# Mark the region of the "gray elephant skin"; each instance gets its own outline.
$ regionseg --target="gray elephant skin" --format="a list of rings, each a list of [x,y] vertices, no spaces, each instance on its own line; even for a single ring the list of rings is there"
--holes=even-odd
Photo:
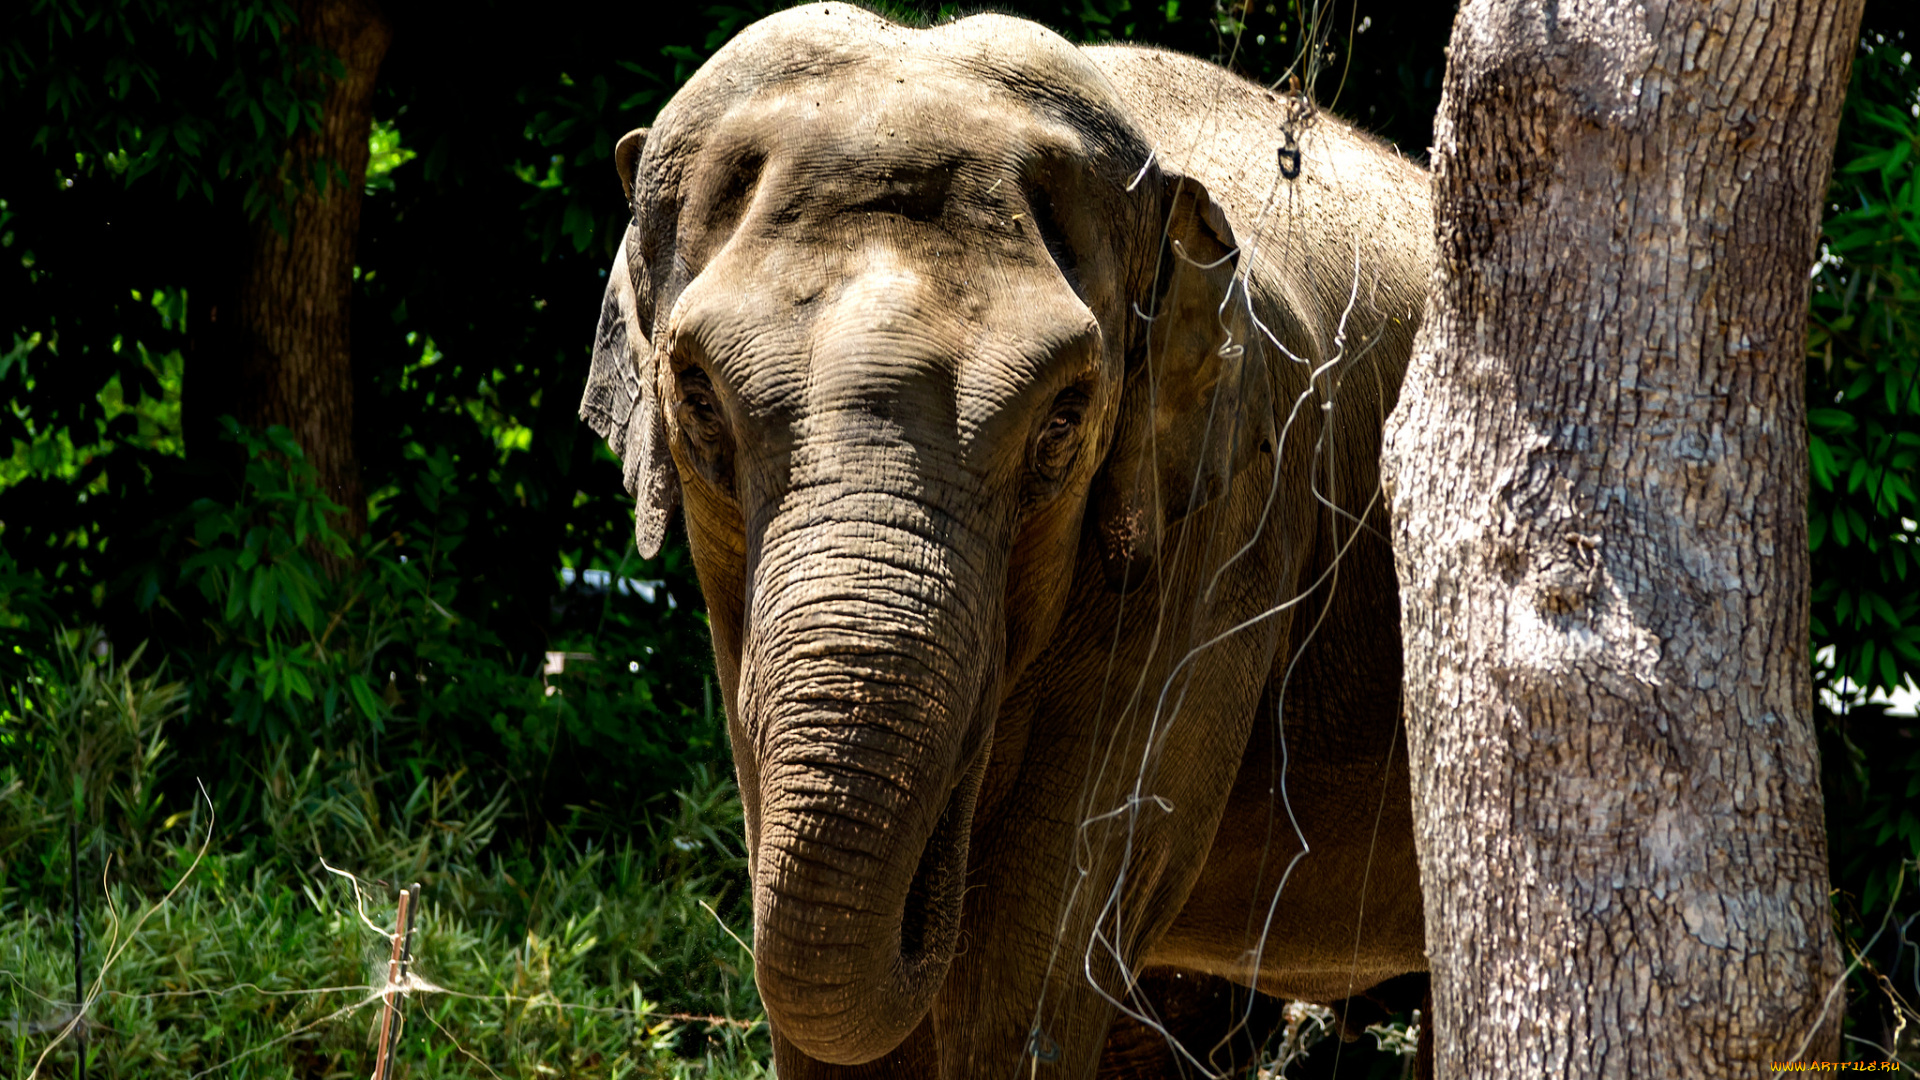
[[[828,3],[784,11],[741,32],[615,153],[634,216],[610,276],[582,415],[622,458],[645,555],[680,511],[706,599],[745,817],[754,902],[753,955],[781,1076],[1086,1076],[1100,1069],[1110,1030],[1182,1033],[1167,977],[1227,980],[1271,995],[1334,1002],[1426,967],[1399,701],[1398,602],[1376,460],[1421,308],[1432,243],[1426,174],[1386,147],[1301,104],[1190,57],[1136,47],[1075,47],[1039,25],[993,14],[911,29],[857,8]],[[1213,1036],[1164,1045],[1190,1075],[1218,1056]]]

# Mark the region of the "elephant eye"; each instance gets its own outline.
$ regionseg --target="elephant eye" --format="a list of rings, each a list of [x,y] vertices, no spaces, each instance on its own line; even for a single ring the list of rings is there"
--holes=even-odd
[[[1075,460],[1080,443],[1080,431],[1087,403],[1087,397],[1078,390],[1070,389],[1063,392],[1056,398],[1052,409],[1039,434],[1034,451],[1034,468],[1045,480],[1056,481],[1062,477]]]
[[[689,462],[712,486],[729,495],[733,492],[733,448],[719,397],[706,373],[697,367],[690,367],[678,376],[678,399],[674,405],[675,417],[683,436]]]
[[[680,400],[677,405],[679,425],[691,438],[702,441],[713,441],[723,433],[723,422],[712,386],[705,373],[696,368],[683,373],[680,378]]]

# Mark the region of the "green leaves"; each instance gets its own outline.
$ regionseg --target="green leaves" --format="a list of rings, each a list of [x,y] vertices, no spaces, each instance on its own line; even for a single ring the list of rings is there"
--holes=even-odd
[[[393,122],[375,119],[372,124],[370,134],[370,153],[365,182],[367,193],[393,190],[392,172],[417,156],[415,151],[403,145],[400,132]]]
[[[385,705],[373,691],[369,682],[363,674],[353,673],[346,678],[348,689],[355,703],[361,710],[362,714],[369,723],[378,724],[386,715]]]
[[[1920,207],[1915,206],[1915,144],[1920,142],[1920,120],[1912,114],[1917,76],[1904,45],[1868,40],[1864,43],[1843,125],[1821,259],[1814,276],[1809,329],[1809,541],[1814,554],[1816,646],[1831,646],[1833,661],[1825,670],[1831,689],[1847,678],[1859,689],[1891,690],[1912,680],[1920,665],[1908,658],[1910,624],[1920,617],[1906,578],[1914,557],[1920,483]]]
[[[318,130],[326,79],[340,74],[339,59],[322,49],[296,44],[286,30],[298,24],[298,14],[287,0],[258,0],[235,6],[162,4],[132,0],[93,4],[51,0],[14,24],[13,36],[0,43],[0,104],[15,108],[32,100],[49,120],[36,129],[31,143],[76,176],[106,170],[129,185],[151,175],[181,198],[194,193],[213,200],[218,183],[231,180],[251,189],[275,179],[288,140],[302,129]],[[265,201],[248,199],[249,212],[266,209]]]
[[[1842,931],[1860,948],[1889,914],[1904,920],[1916,907],[1912,888],[1895,897],[1900,867],[1920,857],[1920,819],[1913,808],[1920,793],[1920,747],[1911,718],[1888,715],[1886,703],[1870,698],[1914,686],[1920,671],[1920,590],[1913,584],[1920,483],[1920,205],[1916,205],[1916,143],[1920,143],[1920,75],[1911,64],[1910,44],[1869,33],[1856,60],[1855,81],[1844,109],[1820,259],[1813,276],[1808,338],[1809,536],[1814,584],[1811,611],[1815,672],[1826,717],[1821,733],[1831,853]],[[1867,975],[1857,992],[1877,994]]]
[[[227,420],[227,435],[246,455],[246,483],[238,501],[197,500],[173,525],[175,536],[190,533],[195,553],[180,564],[179,580],[207,602],[207,624],[215,643],[209,664],[231,723],[276,738],[312,739],[316,720],[321,741],[338,725],[346,738],[363,728],[378,732],[388,711],[371,688],[367,670],[382,635],[379,623],[395,618],[400,597],[426,588],[404,564],[380,559],[378,548],[360,553],[364,569],[337,582],[328,578],[317,557],[324,553],[343,561],[354,554],[331,524],[342,509],[324,497],[298,444],[284,427],[254,435]],[[144,595],[149,608],[164,596],[158,587]]]

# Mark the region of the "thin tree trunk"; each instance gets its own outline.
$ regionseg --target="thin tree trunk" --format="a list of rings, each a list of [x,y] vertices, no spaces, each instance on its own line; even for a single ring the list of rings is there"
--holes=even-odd
[[[1434,148],[1438,267],[1386,453],[1402,599],[1414,806],[1432,966],[1438,1074],[1445,1077],[1757,1076],[1774,1060],[1838,1058],[1840,964],[1829,921],[1825,849],[1808,651],[1804,341],[1808,275],[1861,0],[1467,1],[1455,26]]]
[[[379,9],[365,0],[309,0],[299,5],[298,39],[337,55],[345,70],[326,84],[320,130],[302,130],[289,145],[283,170],[293,196],[284,203],[282,228],[264,214],[227,245],[241,265],[210,267],[211,277],[192,299],[207,321],[192,334],[189,448],[213,438],[212,421],[226,411],[251,428],[285,424],[302,445],[329,497],[346,508],[336,526],[352,536],[365,531],[366,507],[353,440],[353,380],[350,332],[354,258],[369,149],[372,104],[377,73],[391,40],[391,28]],[[315,183],[316,168],[324,170],[325,183]]]

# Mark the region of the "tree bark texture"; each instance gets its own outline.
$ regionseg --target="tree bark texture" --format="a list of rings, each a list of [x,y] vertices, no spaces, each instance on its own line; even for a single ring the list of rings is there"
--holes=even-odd
[[[1437,1072],[1440,1077],[1753,1076],[1775,1060],[1838,1057],[1840,963],[1829,920],[1826,852],[1809,671],[1804,342],[1808,275],[1861,0],[1560,0],[1466,0],[1455,25],[1434,147],[1437,266],[1408,378],[1389,428],[1385,463],[1401,588],[1414,805],[1433,981]]]
[[[193,332],[192,396],[199,397],[187,438],[212,435],[211,420],[226,411],[251,428],[286,425],[302,445],[328,496],[346,509],[336,526],[352,536],[365,531],[366,507],[354,445],[351,304],[356,243],[367,167],[375,82],[393,33],[380,10],[366,0],[306,0],[298,5],[298,39],[337,55],[344,70],[326,82],[320,129],[300,131],[290,142],[283,165],[282,222],[261,214],[230,247],[240,266],[212,268],[210,283],[193,298],[203,303],[208,325]],[[325,171],[325,183],[315,182],[316,169]]]

